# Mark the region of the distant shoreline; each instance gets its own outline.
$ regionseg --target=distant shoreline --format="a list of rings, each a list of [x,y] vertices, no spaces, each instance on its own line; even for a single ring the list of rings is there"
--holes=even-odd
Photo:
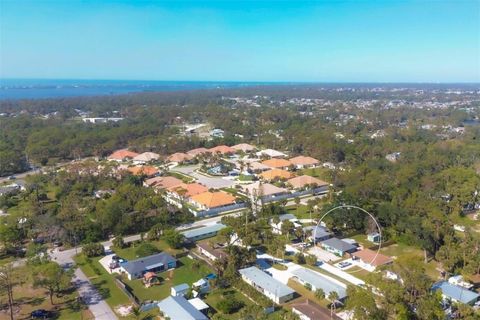
[[[367,82],[363,83],[345,82],[263,82],[246,81],[244,82],[238,81],[165,81],[143,80],[103,80],[47,79],[0,79],[0,101],[30,99],[46,99],[103,96],[112,96],[146,92],[161,92],[218,89],[231,89],[258,86],[308,86],[333,87],[350,87],[354,88],[363,87],[404,87],[408,88],[417,87],[438,87],[439,89],[454,88],[459,88],[475,90],[480,90],[480,84],[476,83],[379,83]]]

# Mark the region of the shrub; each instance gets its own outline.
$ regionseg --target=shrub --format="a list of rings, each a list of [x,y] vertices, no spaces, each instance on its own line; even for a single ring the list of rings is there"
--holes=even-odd
[[[99,256],[104,255],[104,246],[100,243],[90,243],[83,246],[82,251],[87,257],[95,257]]]
[[[142,245],[141,243],[135,251],[136,255],[139,257],[143,257],[152,255],[160,252],[160,251],[157,247],[150,243],[146,242],[142,243]]]
[[[238,300],[233,297],[229,297],[228,299],[225,299],[221,301],[217,304],[217,309],[221,311],[222,313],[229,314],[233,313],[237,311],[244,306],[244,303]]]
[[[112,241],[112,245],[116,248],[122,249],[126,247],[126,245],[123,238],[120,236],[116,236]]]
[[[298,253],[295,255],[295,259],[298,264],[305,264],[306,262],[305,256],[301,253]]]

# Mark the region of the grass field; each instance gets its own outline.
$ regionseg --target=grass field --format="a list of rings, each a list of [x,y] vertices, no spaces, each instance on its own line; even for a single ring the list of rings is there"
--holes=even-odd
[[[54,304],[52,305],[48,296],[48,292],[42,288],[33,288],[31,277],[25,276],[22,283],[14,287],[14,293],[15,309],[14,318],[17,319],[29,319],[31,311],[38,309],[43,309],[53,311],[56,315],[56,319],[64,320],[91,319],[92,315],[85,306],[81,306],[77,301],[77,297],[78,295],[74,288],[63,293],[58,297],[54,296],[53,300]],[[4,308],[0,312],[0,319],[10,319],[9,314]],[[22,269],[16,269],[21,274],[28,275],[29,271],[26,267],[22,267]],[[3,291],[0,294],[0,300],[2,303],[7,300]]]
[[[208,274],[213,272],[212,270],[200,261],[200,267],[197,269],[192,268],[193,260],[187,257],[179,258],[179,267],[173,270],[164,272],[159,274],[162,281],[161,284],[148,288],[144,286],[141,279],[133,280],[130,281],[126,280],[125,283],[131,287],[137,297],[141,300],[160,300],[166,298],[170,293],[170,289],[171,287],[179,284],[186,283],[191,286],[193,282],[197,281]]]
[[[125,259],[129,260],[133,260],[139,258],[141,258],[136,254],[136,250],[138,247],[138,243],[136,246],[132,245],[126,248],[120,249],[114,248],[115,254]],[[153,244],[156,247],[161,251],[163,251],[167,252],[172,255],[178,254],[178,253],[182,252],[182,250],[176,249],[171,248],[164,240],[160,240],[156,241],[150,241],[149,243]]]

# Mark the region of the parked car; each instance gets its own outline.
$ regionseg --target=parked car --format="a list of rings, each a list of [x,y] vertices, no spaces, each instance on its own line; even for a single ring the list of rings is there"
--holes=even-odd
[[[43,309],[38,309],[31,312],[31,318],[34,319],[48,319],[53,317],[53,312]]]

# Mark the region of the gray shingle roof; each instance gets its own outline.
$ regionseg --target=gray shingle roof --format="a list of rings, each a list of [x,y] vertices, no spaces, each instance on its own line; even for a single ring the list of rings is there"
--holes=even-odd
[[[138,274],[150,268],[153,268],[153,266],[162,264],[166,266],[168,265],[168,263],[176,261],[172,256],[165,252],[162,252],[157,254],[149,256],[135,260],[129,261],[121,265],[129,274]]]
[[[163,300],[158,303],[158,307],[165,315],[169,317],[173,320],[209,320],[206,316],[199,311],[190,303],[183,297],[180,296],[178,297],[169,296],[169,297]]]
[[[323,244],[341,251],[345,252],[356,249],[356,246],[355,246],[340,239],[334,237],[321,242]]]
[[[256,267],[251,267],[239,270],[239,273],[247,278],[265,291],[270,292],[268,293],[274,294],[278,297],[282,297],[294,293],[295,291],[272,277],[267,274]]]

